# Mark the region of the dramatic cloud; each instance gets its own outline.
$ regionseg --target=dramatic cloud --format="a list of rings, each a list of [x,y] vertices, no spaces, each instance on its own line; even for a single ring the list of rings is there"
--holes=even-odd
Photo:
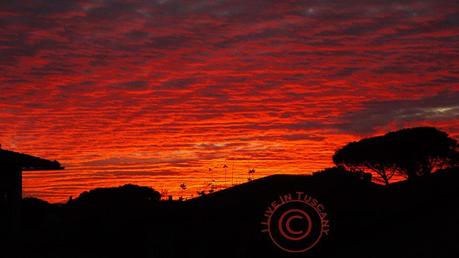
[[[210,182],[213,175],[219,184],[224,184],[224,163],[230,167],[238,182],[246,181],[248,169],[255,168],[257,177],[277,173],[308,173],[331,165],[331,156],[336,148],[350,140],[408,126],[427,125],[436,126],[459,138],[459,8],[458,1],[366,1],[362,0],[268,1],[194,1],[172,0],[88,1],[1,1],[0,9],[0,143],[6,148],[59,160],[67,167],[66,171],[29,173],[25,177],[25,193],[55,201],[61,201],[84,190],[100,186],[116,185],[129,182],[145,184],[178,192],[180,182],[187,182],[191,193]]]
[[[345,114],[340,118],[346,122],[336,125],[343,130],[361,134],[374,132],[377,129],[385,128],[390,129],[394,127],[393,124],[397,127],[401,127],[417,122],[422,122],[425,124],[434,123],[438,121],[443,122],[449,122],[455,125],[455,121],[459,120],[459,91],[446,91],[430,97],[412,100],[396,100],[380,101],[364,102],[361,110]],[[458,133],[454,128],[451,128],[452,132]]]

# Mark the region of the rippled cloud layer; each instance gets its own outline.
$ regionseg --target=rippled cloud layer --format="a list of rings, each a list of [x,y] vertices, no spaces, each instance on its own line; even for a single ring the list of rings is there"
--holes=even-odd
[[[148,185],[174,193],[179,192],[179,183],[186,182],[191,195],[215,179],[219,185],[225,184],[223,164],[227,164],[227,185],[232,171],[236,182],[246,181],[248,169],[255,168],[257,177],[278,173],[308,173],[331,165],[331,156],[335,149],[348,141],[407,126],[426,125],[437,126],[459,139],[459,6],[458,1],[324,1],[182,1],[168,0],[146,1],[3,1],[0,6],[0,143],[5,148],[59,160],[68,168],[64,171],[26,173],[25,178],[25,193],[54,201],[63,201],[69,196],[94,187],[117,185],[130,182]]]

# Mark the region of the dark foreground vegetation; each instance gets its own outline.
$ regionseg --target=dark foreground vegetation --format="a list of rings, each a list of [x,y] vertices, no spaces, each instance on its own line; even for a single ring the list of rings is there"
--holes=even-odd
[[[459,170],[455,159],[457,144],[438,130],[422,129],[414,133],[427,134],[422,137],[437,135],[430,143],[412,148],[394,146],[394,138],[401,141],[400,136],[406,140],[403,144],[418,144],[415,138],[406,139],[406,131],[380,138],[370,138],[348,145],[337,151],[334,158],[337,166],[308,176],[273,175],[187,201],[161,201],[159,193],[151,188],[128,185],[118,188],[98,189],[83,193],[79,197],[64,204],[50,204],[34,198],[23,199],[23,227],[21,253],[22,257],[88,258],[117,257],[175,257],[179,258],[232,257],[291,257],[422,258],[459,257]],[[300,254],[281,251],[263,231],[262,222],[267,207],[282,194],[304,192],[317,198],[326,208],[330,222],[330,233],[308,252]],[[390,181],[393,175],[404,176],[408,179],[396,182]],[[444,147],[437,147],[438,139],[444,139]],[[375,178],[381,179],[384,184],[375,183]],[[403,151],[388,150],[396,147]]]
[[[293,257],[300,256],[283,252],[274,246],[264,233],[260,233],[264,210],[278,194],[294,190],[305,191],[314,195],[327,207],[331,222],[331,236],[304,257],[459,257],[459,205],[459,169],[450,169],[437,172],[414,183],[407,181],[392,184],[386,187],[363,180],[336,167],[311,176],[271,176],[196,199],[184,202],[158,200],[158,193],[133,186],[122,187],[126,192],[108,200],[99,192],[94,192],[63,205],[54,205],[35,199],[24,199],[24,220],[23,257],[218,257]]]

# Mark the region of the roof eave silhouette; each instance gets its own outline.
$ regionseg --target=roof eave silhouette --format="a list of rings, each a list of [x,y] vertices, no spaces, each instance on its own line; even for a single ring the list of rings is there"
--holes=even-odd
[[[26,154],[7,150],[0,149],[0,167],[12,167],[19,168],[23,171],[34,171],[57,170],[62,170],[65,168],[57,161],[52,161],[45,159]]]

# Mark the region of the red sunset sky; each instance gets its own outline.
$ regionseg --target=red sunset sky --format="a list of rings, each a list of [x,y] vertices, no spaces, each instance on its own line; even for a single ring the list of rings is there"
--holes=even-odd
[[[208,169],[212,167],[218,185],[224,182],[223,164],[234,170],[235,182],[246,181],[248,169],[254,168],[256,178],[276,173],[309,173],[332,165],[331,156],[336,149],[349,141],[409,126],[434,125],[459,140],[459,1],[363,1],[359,0],[299,1],[206,1],[146,0],[142,1],[0,1],[0,141],[2,148],[58,160],[67,168],[63,171],[26,172],[24,176],[24,194],[55,202],[65,201],[69,196],[97,187],[132,183],[150,186],[177,195],[182,181],[188,185],[187,195],[194,194],[212,180]]]

